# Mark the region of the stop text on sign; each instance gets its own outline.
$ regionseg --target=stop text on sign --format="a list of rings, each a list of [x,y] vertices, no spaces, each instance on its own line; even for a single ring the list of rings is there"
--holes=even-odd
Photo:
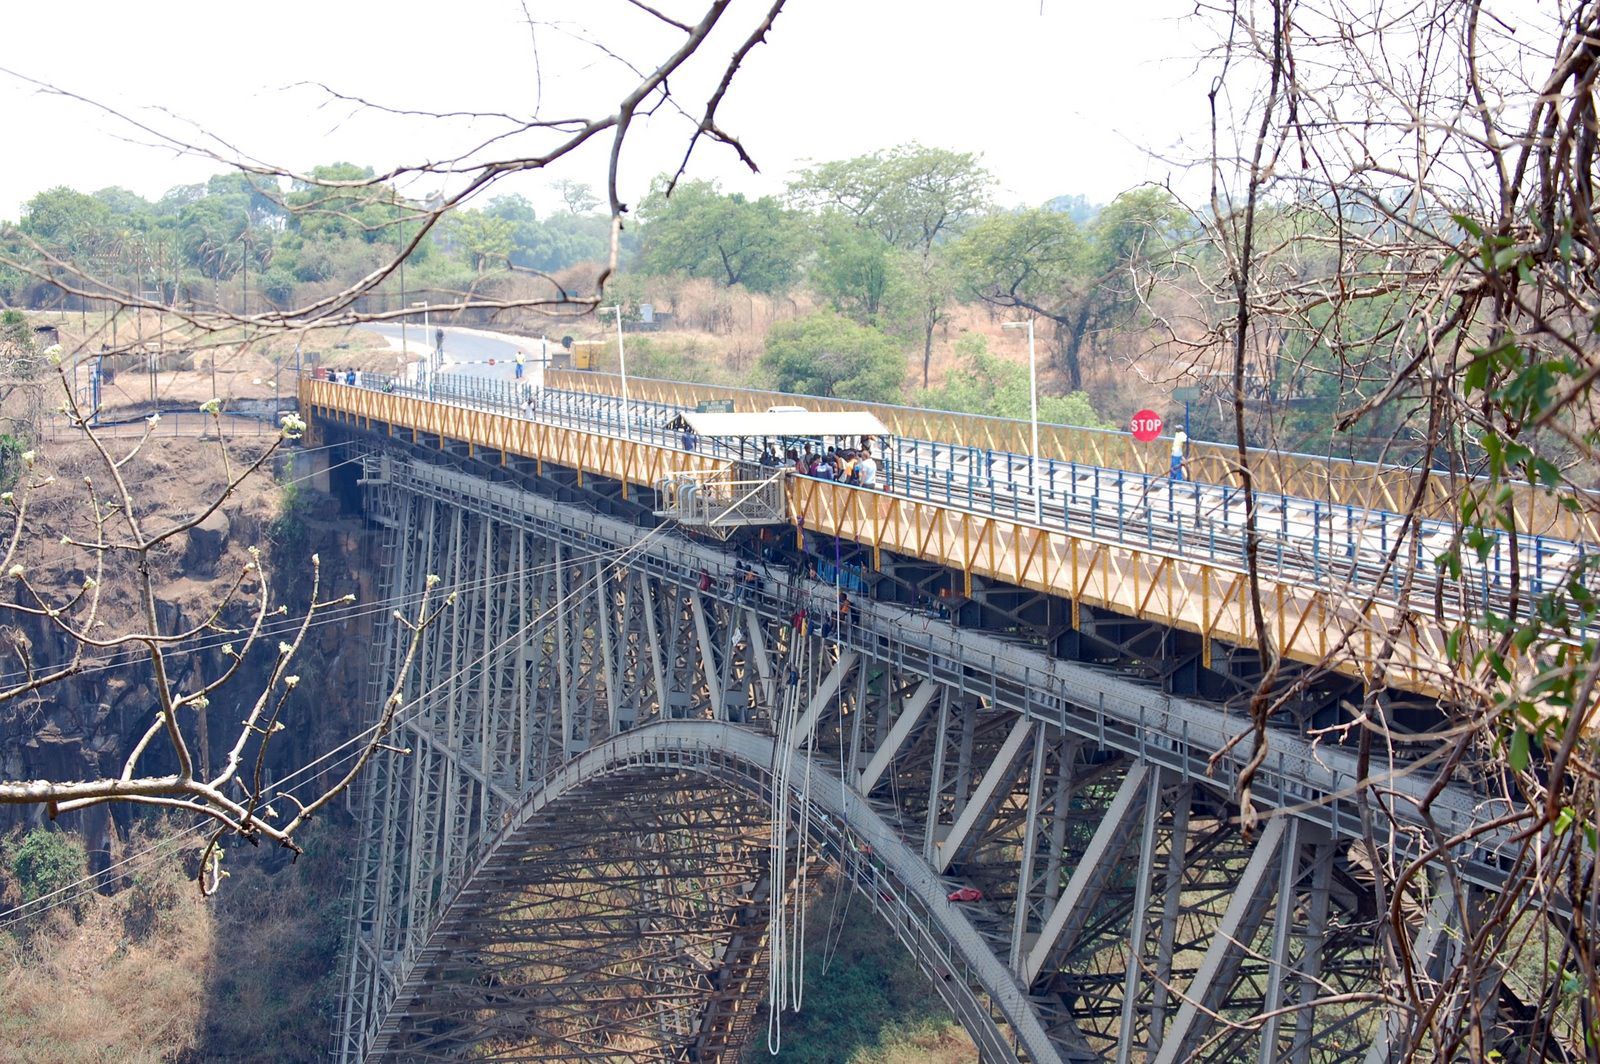
[[[1131,432],[1136,439],[1142,442],[1148,442],[1157,438],[1161,433],[1163,422],[1160,415],[1150,409],[1143,409],[1133,415],[1130,424]]]

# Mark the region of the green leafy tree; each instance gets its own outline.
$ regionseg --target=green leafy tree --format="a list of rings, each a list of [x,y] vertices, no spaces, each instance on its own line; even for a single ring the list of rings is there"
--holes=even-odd
[[[563,201],[568,213],[574,215],[581,215],[590,213],[599,205],[600,201],[589,184],[568,179],[560,179],[552,183],[552,188]]]
[[[795,201],[820,211],[836,210],[882,237],[889,245],[922,253],[958,230],[986,207],[993,178],[979,163],[978,155],[925,147],[914,142],[851,159],[833,161],[802,171],[789,190]]]
[[[723,195],[712,181],[681,182],[669,198],[659,186],[641,205],[640,218],[644,221],[640,263],[645,272],[659,274],[678,272],[713,279],[726,286],[741,285],[753,291],[771,293],[787,287],[794,279],[805,241],[797,218],[772,197],[750,200],[740,194]]]
[[[1143,189],[1125,194],[1100,211],[1091,224],[1082,228],[1066,213],[1042,208],[991,216],[974,226],[953,250],[969,290],[993,306],[1027,310],[1055,322],[1058,355],[1072,391],[1082,389],[1081,347],[1090,329],[1110,327],[1135,313],[1139,304],[1131,279],[1167,261],[1187,217],[1165,191]]]
[[[400,199],[391,187],[375,181],[373,170],[347,163],[336,163],[312,168],[309,182],[299,182],[284,200],[294,227],[307,242],[318,242],[341,238],[358,239],[370,244],[392,245],[398,238],[398,226],[406,212]]]
[[[759,367],[777,390],[877,402],[897,402],[901,397],[905,371],[904,356],[892,339],[876,329],[858,324],[837,314],[825,311],[775,325],[769,332]]]
[[[790,188],[790,196],[798,203],[822,212],[837,212],[893,247],[911,253],[910,285],[923,342],[922,377],[925,388],[929,378],[934,330],[945,320],[945,309],[954,289],[947,259],[936,249],[987,207],[993,176],[980,166],[977,155],[909,143],[884,151],[827,163],[803,171]]]
[[[926,389],[918,393],[917,404],[929,408],[1027,420],[1030,415],[1030,393],[1027,366],[1001,358],[989,352],[986,338],[980,334],[966,332],[955,344],[959,363],[947,374],[944,384],[936,389]],[[1062,395],[1040,394],[1038,398],[1040,422],[1102,428],[1110,425],[1100,416],[1084,392],[1075,391]]]
[[[530,203],[522,196],[512,194],[491,199],[483,213],[512,224],[510,259],[512,266],[544,272],[553,272],[583,261],[601,261],[610,254],[610,219],[605,216],[569,211],[541,221]],[[625,255],[637,244],[631,231],[623,235],[622,250]],[[569,204],[581,202],[581,198],[574,198]],[[588,186],[576,185],[580,191]]]
[[[506,218],[475,210],[461,210],[449,216],[443,226],[447,238],[466,258],[475,274],[481,275],[492,267],[504,265],[509,259],[515,243],[516,224]]]
[[[32,902],[61,890],[83,876],[86,868],[86,855],[81,842],[66,833],[37,827],[20,842],[6,848],[12,874],[19,887],[25,902]]]
[[[880,234],[859,225],[837,212],[830,212],[821,219],[817,227],[817,256],[808,274],[812,287],[836,309],[862,324],[881,326],[907,317],[914,294],[913,280],[916,267],[906,252],[891,245]]]
[[[79,250],[81,242],[94,233],[109,227],[112,211],[100,200],[64,186],[59,186],[35,195],[23,207],[20,227],[23,232],[42,244],[73,253]]]

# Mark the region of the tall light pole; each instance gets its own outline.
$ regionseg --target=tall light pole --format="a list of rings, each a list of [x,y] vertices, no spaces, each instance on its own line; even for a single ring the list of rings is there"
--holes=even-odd
[[[414,301],[409,305],[413,308],[422,308],[424,317],[424,337],[425,349],[429,341],[430,329],[428,312],[429,304],[425,301]],[[436,362],[437,352],[428,357],[428,362],[430,374],[436,370]]]
[[[1034,333],[1034,318],[1022,322],[1006,322],[1001,325],[1005,329],[1027,328],[1029,359],[1030,414],[1031,434],[1030,469],[1034,498],[1036,524],[1043,524],[1042,495],[1038,474],[1038,411],[1037,378]]]
[[[631,436],[625,355],[623,343],[623,332],[620,304],[607,309],[615,313],[619,352],[619,373],[621,381],[622,403],[622,422],[623,434],[625,438]]]

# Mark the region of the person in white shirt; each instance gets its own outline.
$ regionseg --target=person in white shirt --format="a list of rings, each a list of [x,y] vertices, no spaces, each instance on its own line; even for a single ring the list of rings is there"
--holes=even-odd
[[[1171,467],[1170,476],[1173,481],[1180,482],[1184,480],[1186,471],[1185,465],[1188,434],[1180,427],[1174,434],[1171,449]]]
[[[878,473],[877,464],[869,452],[863,452],[862,456],[857,462],[855,466],[859,482],[862,487],[876,490],[878,486]]]

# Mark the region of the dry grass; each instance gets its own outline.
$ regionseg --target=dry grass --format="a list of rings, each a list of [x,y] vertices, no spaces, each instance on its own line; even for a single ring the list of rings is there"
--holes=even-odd
[[[190,877],[199,860],[200,838],[190,834],[177,854],[134,865],[133,879],[111,896],[89,895],[75,917],[64,907],[0,933],[0,1060],[22,1064],[110,1064],[248,1062],[291,1064],[324,1060],[336,1000],[338,931],[342,923],[337,862],[349,840],[325,823],[304,839],[309,853],[293,865],[282,851],[237,849],[230,852],[231,875],[220,894],[210,902],[201,899]],[[143,849],[155,835],[172,836],[171,825],[162,823],[128,841],[129,851]]]
[[[207,982],[214,963],[216,925],[212,915],[175,865],[154,870],[155,878],[111,897],[90,895],[77,922],[59,908],[41,920],[18,926],[24,935],[0,933],[0,1059],[25,1064],[134,1064],[172,1060],[194,1045],[201,1027]],[[162,909],[158,917],[148,920],[142,912],[155,898]]]

